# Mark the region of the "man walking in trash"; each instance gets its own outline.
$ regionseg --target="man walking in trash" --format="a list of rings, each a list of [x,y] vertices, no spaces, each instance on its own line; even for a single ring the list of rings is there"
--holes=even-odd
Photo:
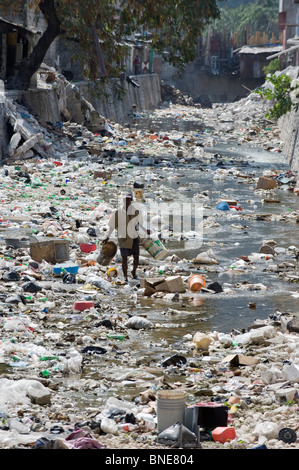
[[[109,226],[107,237],[103,242],[103,244],[107,243],[114,230],[117,230],[117,234],[118,242],[122,258],[122,268],[125,281],[128,282],[128,256],[133,256],[133,270],[131,272],[133,279],[138,279],[136,272],[139,264],[139,253],[140,251],[138,233],[138,229],[142,222],[142,216],[139,210],[136,209],[132,203],[133,198],[130,192],[123,196],[123,206],[116,210],[111,217],[108,224]]]

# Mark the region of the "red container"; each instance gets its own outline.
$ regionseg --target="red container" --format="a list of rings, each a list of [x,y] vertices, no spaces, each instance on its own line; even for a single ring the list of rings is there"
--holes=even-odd
[[[90,301],[76,301],[73,306],[74,309],[79,311],[83,311],[91,308],[94,307],[94,302]]]
[[[89,253],[96,250],[96,244],[90,244],[84,243],[80,245],[81,251],[87,253]]]
[[[236,433],[234,428],[232,427],[216,427],[212,432],[212,436],[214,441],[215,441],[223,443],[228,442],[230,441],[236,437]]]

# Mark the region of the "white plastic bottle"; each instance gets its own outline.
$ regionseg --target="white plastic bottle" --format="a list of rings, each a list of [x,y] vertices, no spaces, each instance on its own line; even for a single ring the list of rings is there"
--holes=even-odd
[[[116,425],[119,432],[129,432],[133,431],[138,428],[138,425],[130,423],[120,423]]]

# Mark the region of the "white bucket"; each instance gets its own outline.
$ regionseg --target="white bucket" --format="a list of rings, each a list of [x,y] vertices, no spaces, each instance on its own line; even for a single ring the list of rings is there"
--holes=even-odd
[[[186,403],[185,402],[185,392],[177,390],[166,390],[164,391],[159,391],[157,394],[157,416],[158,432],[160,432],[177,423],[177,422],[184,423]]]
[[[154,259],[158,260],[166,256],[168,252],[161,241],[158,239],[153,240],[149,239],[147,239],[143,241],[142,245],[145,249]]]

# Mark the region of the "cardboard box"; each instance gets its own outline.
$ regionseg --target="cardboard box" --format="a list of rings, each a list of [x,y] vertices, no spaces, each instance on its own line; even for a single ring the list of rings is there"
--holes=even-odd
[[[46,240],[37,240],[33,242],[30,242],[30,254],[32,259],[40,263],[43,259],[48,262],[54,264],[62,262],[69,260],[69,241],[62,239],[50,239]]]
[[[159,277],[157,278],[141,278],[140,281],[140,286],[141,288],[145,288],[149,286],[151,287],[155,287],[158,284],[164,281],[165,279],[165,277]]]
[[[173,276],[165,278],[164,282],[162,282],[156,285],[155,288],[157,292],[178,293],[183,293],[187,290],[184,287],[183,282],[180,276]]]
[[[174,293],[182,293],[187,292],[183,284],[182,278],[179,276],[169,276],[171,277],[159,278],[144,278],[140,280],[140,287],[145,289],[144,296],[150,296],[157,292]]]
[[[101,170],[95,170],[93,176],[94,179],[100,178],[103,179],[110,179],[112,175],[112,173],[111,171]]]
[[[274,189],[277,185],[276,181],[272,179],[265,177],[260,177],[258,181],[256,189],[260,189],[267,190]]]
[[[260,359],[249,356],[245,356],[240,354],[232,354],[225,357],[222,362],[228,362],[232,365],[236,366],[241,365],[255,365],[260,361],[258,360]]]

